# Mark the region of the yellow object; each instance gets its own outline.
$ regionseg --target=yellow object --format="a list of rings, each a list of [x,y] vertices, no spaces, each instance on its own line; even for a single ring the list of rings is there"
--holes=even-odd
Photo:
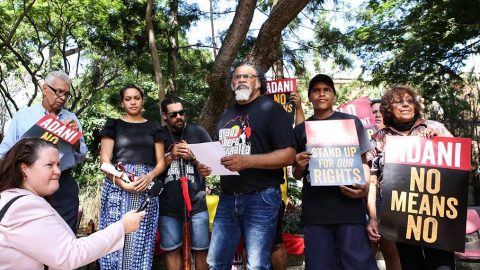
[[[216,209],[219,201],[219,196],[217,195],[207,195],[206,197],[206,201],[208,210],[209,218],[209,229],[211,233],[212,229],[214,218],[216,213]]]
[[[288,203],[288,183],[287,172],[287,168],[285,167],[283,168],[284,174],[284,180],[283,184],[280,185],[282,201],[283,200],[286,206]]]

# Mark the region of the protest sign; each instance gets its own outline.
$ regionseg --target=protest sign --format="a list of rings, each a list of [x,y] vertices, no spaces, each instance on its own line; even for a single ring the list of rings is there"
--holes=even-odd
[[[360,184],[364,184],[365,180],[355,123],[352,118],[347,120],[309,121],[305,122],[306,135],[307,139],[306,150],[312,153],[309,163],[310,180],[312,186],[326,186],[349,185],[356,183]]]
[[[289,119],[292,124],[294,123],[295,111],[295,105],[290,99],[290,92],[296,92],[296,78],[285,78],[287,79],[282,79],[267,81],[267,89],[266,96],[273,98],[275,102],[281,104],[289,115]]]
[[[34,125],[22,135],[22,138],[40,138],[53,143],[57,145],[60,153],[60,157],[62,157],[66,150],[72,147],[82,136],[82,132],[78,130],[74,129],[62,122],[49,115],[46,115],[42,118]]]
[[[464,251],[464,246],[468,191],[468,178],[471,167],[470,160],[471,140],[464,138],[452,138],[436,137],[431,139],[415,136],[387,136],[385,150],[385,162],[383,178],[383,194],[380,224],[380,232],[384,237],[405,243],[430,247],[452,251]]]
[[[365,96],[365,97],[358,98],[337,107],[338,111],[346,113],[357,116],[359,118],[367,132],[369,139],[373,133],[375,133],[376,129],[375,122],[375,118],[372,111],[369,98]]]

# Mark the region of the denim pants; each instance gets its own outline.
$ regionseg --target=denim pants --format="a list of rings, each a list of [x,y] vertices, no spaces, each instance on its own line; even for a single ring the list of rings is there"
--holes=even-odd
[[[243,236],[247,253],[247,269],[271,269],[270,257],[274,239],[279,206],[281,201],[280,192],[278,187],[273,187],[264,189],[260,191],[239,195],[231,195],[221,194],[213,225],[211,242],[208,254],[207,261],[210,269],[231,269],[233,258],[241,237]]]

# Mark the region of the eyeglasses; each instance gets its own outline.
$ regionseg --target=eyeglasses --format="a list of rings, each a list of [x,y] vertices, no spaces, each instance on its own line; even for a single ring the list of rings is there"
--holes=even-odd
[[[234,74],[232,78],[233,78],[234,81],[237,81],[241,79],[247,80],[248,79],[252,79],[257,77],[259,76],[248,74]]]
[[[184,110],[182,110],[175,112],[171,112],[167,113],[170,118],[174,118],[178,116],[176,115],[184,116],[185,112]]]
[[[47,85],[54,93],[57,97],[61,97],[63,96],[67,99],[71,97],[71,93],[69,91],[65,91],[58,89],[55,88],[47,84]]]
[[[413,98],[409,98],[407,99],[398,99],[393,101],[393,103],[399,106],[402,106],[405,102],[409,105],[413,105],[415,102]]]

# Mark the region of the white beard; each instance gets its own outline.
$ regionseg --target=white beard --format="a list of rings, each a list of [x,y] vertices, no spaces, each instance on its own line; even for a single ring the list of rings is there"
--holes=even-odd
[[[251,87],[244,85],[239,85],[235,90],[235,97],[236,101],[247,101],[250,97],[252,93],[252,91]]]

